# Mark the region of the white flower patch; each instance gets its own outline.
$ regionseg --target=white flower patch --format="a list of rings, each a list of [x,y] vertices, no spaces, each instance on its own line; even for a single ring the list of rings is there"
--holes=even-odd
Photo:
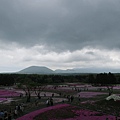
[[[113,94],[112,95],[106,98],[106,100],[109,100],[113,99],[115,101],[120,100],[120,96]]]

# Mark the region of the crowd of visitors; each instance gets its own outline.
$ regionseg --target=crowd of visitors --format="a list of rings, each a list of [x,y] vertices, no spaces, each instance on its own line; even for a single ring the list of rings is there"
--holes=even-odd
[[[74,98],[74,96],[68,95],[67,96],[68,102],[73,102]]]
[[[18,106],[17,104],[14,110],[10,109],[9,111],[5,109],[6,110],[1,110],[0,113],[0,120],[15,120],[18,116],[18,115],[23,113],[24,109],[24,108],[23,104],[19,104]]]
[[[0,120],[12,120],[12,116],[13,114],[11,110],[9,111],[5,110],[1,110],[0,113]]]

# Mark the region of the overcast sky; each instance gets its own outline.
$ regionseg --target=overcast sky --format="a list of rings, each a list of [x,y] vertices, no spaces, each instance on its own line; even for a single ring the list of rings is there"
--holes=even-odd
[[[120,67],[120,0],[0,0],[0,72],[18,71],[26,67],[35,65],[40,66],[45,66],[50,68],[54,70],[57,69],[83,68],[100,68],[119,69]]]

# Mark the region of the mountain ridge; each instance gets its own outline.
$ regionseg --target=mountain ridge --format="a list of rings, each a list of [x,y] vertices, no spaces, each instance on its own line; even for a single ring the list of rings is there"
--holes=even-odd
[[[118,70],[119,72],[119,69],[112,69],[106,68],[108,69],[100,68],[76,68],[63,70],[59,69],[53,70],[47,67],[43,66],[30,66],[26,68],[21,70],[18,72],[16,73],[25,74],[57,74],[68,73],[66,74],[71,73],[97,73],[110,72],[114,72],[115,73],[116,71],[116,74]]]

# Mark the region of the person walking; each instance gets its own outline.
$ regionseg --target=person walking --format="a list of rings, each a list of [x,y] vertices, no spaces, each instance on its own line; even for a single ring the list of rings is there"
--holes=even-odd
[[[50,105],[53,106],[53,98],[51,96],[50,101]]]
[[[78,99],[80,102],[81,100],[80,95],[79,94]]]
[[[18,111],[15,107],[14,114],[14,118],[17,118],[18,114]]]
[[[46,105],[47,107],[51,104],[50,103],[49,97],[46,101]]]

